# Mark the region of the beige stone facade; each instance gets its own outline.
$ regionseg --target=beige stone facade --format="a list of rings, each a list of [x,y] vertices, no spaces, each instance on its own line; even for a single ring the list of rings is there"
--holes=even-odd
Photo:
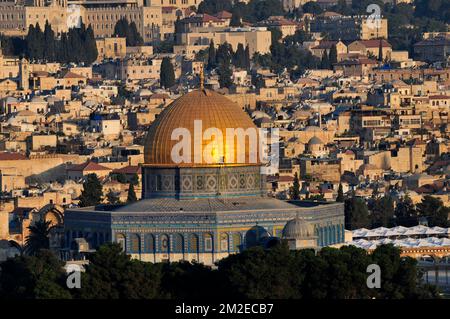
[[[212,40],[216,46],[227,42],[233,47],[233,51],[237,49],[239,43],[243,43],[244,47],[249,46],[250,55],[252,56],[257,52],[261,54],[269,53],[271,44],[271,32],[263,27],[258,28],[252,28],[232,29],[217,31],[210,31],[206,30],[199,32],[181,33],[181,42],[183,46],[203,46],[204,49],[209,45]]]
[[[111,59],[124,58],[126,54],[127,49],[126,44],[126,38],[114,37],[109,37],[105,38],[96,39],[96,42],[98,54],[97,61],[101,61],[104,59]]]
[[[79,5],[77,14],[86,25],[91,25],[96,37],[112,37],[115,25],[119,19],[125,18],[130,22],[132,21],[136,23],[137,28],[146,43],[160,38],[160,30],[162,23],[161,5],[157,5],[147,6],[139,5],[139,1],[125,0],[114,5],[106,1],[98,1],[95,5],[87,4],[83,1],[71,3]],[[4,32],[9,35],[26,35],[29,25],[34,25],[39,24],[42,30],[47,20],[51,24],[52,28],[56,33],[67,32],[71,24],[68,22],[72,15],[73,8],[68,6],[63,0],[61,3],[52,3],[49,7],[42,2],[38,2],[31,6],[13,5],[4,5],[0,7],[0,32]]]

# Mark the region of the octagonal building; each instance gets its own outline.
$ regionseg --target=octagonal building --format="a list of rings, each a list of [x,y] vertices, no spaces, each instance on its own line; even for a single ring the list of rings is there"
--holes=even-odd
[[[76,238],[84,238],[93,250],[105,242],[119,242],[127,254],[137,259],[153,262],[187,260],[194,260],[210,265],[222,258],[274,237],[282,237],[282,232],[287,222],[295,218],[306,221],[314,230],[317,248],[344,242],[344,209],[342,203],[302,203],[294,204],[268,197],[265,188],[265,177],[261,172],[259,148],[255,147],[252,133],[258,131],[250,118],[239,106],[222,95],[209,90],[200,89],[188,93],[176,100],[163,111],[151,125],[146,138],[142,168],[142,200],[132,204],[117,207],[105,205],[67,210],[65,214],[65,245],[69,249]],[[212,133],[223,132],[222,140]]]

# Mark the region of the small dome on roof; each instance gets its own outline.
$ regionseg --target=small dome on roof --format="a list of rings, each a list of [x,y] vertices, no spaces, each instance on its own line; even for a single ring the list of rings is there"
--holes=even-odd
[[[308,141],[308,145],[322,145],[324,144],[321,139],[315,136],[314,136]]]
[[[298,217],[287,222],[282,232],[283,238],[290,239],[314,239],[316,236],[314,230],[314,226],[310,223]]]

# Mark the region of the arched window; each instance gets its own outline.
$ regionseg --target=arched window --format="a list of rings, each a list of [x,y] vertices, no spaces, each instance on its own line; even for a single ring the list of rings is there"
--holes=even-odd
[[[228,234],[224,233],[223,232],[220,236],[220,250],[223,252],[228,252]]]
[[[341,225],[339,225],[335,228],[337,228],[337,242],[341,242]]]
[[[131,240],[131,253],[140,253],[140,236],[137,234],[131,234],[130,238]]]
[[[155,237],[151,234],[146,234],[144,238],[145,238],[144,243],[144,251],[148,253],[155,253]]]
[[[199,251],[199,240],[197,235],[195,234],[190,234],[189,239],[189,252],[194,253],[198,253]]]
[[[184,251],[184,247],[183,236],[180,234],[174,234],[173,237],[173,243],[174,251],[179,253],[183,253]]]
[[[169,235],[164,234],[160,236],[160,242],[161,252],[164,253],[169,253],[170,249],[170,240],[168,236]]]
[[[66,247],[70,247],[71,237],[71,232],[69,231],[66,232],[66,237],[65,241],[66,241],[65,245]]]
[[[211,234],[207,233],[203,235],[204,241],[204,250],[205,252],[209,252],[213,251],[213,239]]]
[[[240,233],[236,233],[232,235],[233,245],[233,251],[238,252],[239,252],[241,247],[242,242],[241,238],[242,238]]]
[[[124,235],[122,234],[117,234],[116,237],[116,242],[121,246],[123,251],[127,250],[126,249],[126,239]]]
[[[329,245],[333,244],[333,237],[332,226],[328,226],[328,243]]]
[[[98,235],[97,233],[93,233],[92,238],[92,244],[94,248],[97,248],[98,246]]]

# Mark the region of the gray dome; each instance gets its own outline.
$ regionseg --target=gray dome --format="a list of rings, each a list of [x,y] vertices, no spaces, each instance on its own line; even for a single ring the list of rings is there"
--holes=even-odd
[[[314,136],[308,141],[308,145],[322,145],[324,144],[321,139],[315,136]]]
[[[296,218],[287,222],[282,232],[283,238],[294,239],[312,239],[316,238],[314,230],[314,226],[310,223],[300,218]]]

